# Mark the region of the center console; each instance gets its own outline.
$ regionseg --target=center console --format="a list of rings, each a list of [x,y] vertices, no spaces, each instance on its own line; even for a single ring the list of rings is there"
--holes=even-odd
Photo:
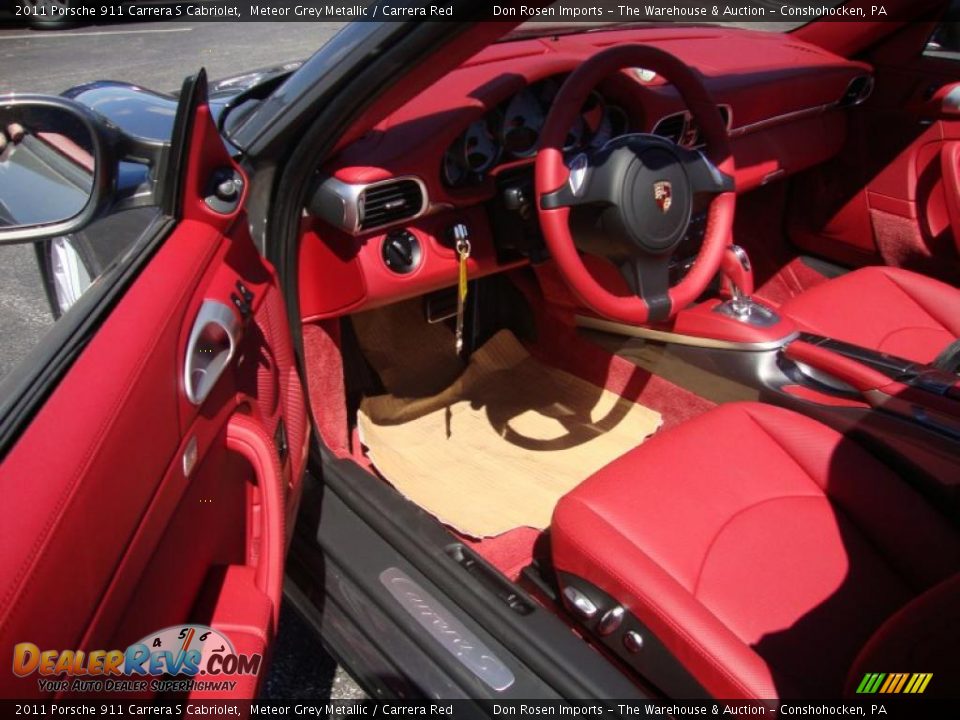
[[[595,341],[646,369],[714,401],[758,400],[784,406],[815,418],[866,444],[890,463],[948,513],[960,519],[960,360],[956,355],[932,364],[920,363],[835,339],[807,333],[775,309],[750,297],[753,282],[748,259],[733,248],[724,262],[722,297],[712,297],[682,310],[670,322],[639,327],[578,315],[578,326],[619,336],[594,336]]]

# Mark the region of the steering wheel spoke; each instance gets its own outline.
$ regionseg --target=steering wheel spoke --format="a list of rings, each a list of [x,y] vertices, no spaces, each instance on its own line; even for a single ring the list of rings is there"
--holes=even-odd
[[[542,194],[540,202],[541,208],[546,210],[560,208],[595,207],[599,208],[609,204],[609,190],[605,187],[593,158],[586,153],[580,153],[567,162],[568,180],[555,191]]]
[[[631,323],[666,320],[696,300],[716,274],[733,231],[735,162],[724,121],[698,74],[675,57],[653,46],[618,45],[596,53],[569,75],[555,97],[541,131],[535,169],[538,211],[545,243],[561,274],[582,302],[604,317]],[[613,138],[595,150],[570,158],[564,154],[567,135],[590,91],[621,68],[647,67],[671,81],[693,116],[705,141],[705,153],[683,148],[669,140],[644,133],[626,133]],[[671,286],[670,259],[690,237],[691,218],[705,210],[708,216],[694,264]],[[583,263],[582,252],[613,260],[634,296],[628,296],[604,285]],[[575,212],[588,205],[600,212]],[[693,255],[693,248],[684,246],[684,252]]]
[[[649,309],[649,319],[655,321],[667,319],[670,315],[671,303],[668,296],[670,284],[670,254],[651,256],[632,256],[620,262],[618,268],[631,291],[645,302]]]
[[[708,200],[715,196],[725,192],[732,192],[735,188],[734,178],[723,172],[701,151],[683,149],[682,154],[683,161],[694,197],[700,200]]]

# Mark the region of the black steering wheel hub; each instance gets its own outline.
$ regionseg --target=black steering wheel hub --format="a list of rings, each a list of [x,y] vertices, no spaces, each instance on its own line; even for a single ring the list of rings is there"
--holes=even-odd
[[[668,256],[686,236],[697,201],[698,189],[693,180],[704,172],[702,155],[676,145],[667,139],[648,134],[633,134],[619,137],[586,156],[578,156],[570,165],[581,165],[582,174],[571,173],[571,181],[554,192],[543,196],[542,207],[569,207],[573,210],[574,240],[581,251],[620,261],[629,257]]]
[[[617,206],[628,238],[642,253],[657,254],[668,252],[675,248],[687,232],[691,216],[692,198],[690,184],[682,163],[674,149],[663,145],[645,143],[641,141],[627,144],[633,158],[628,159],[620,181],[621,193]]]

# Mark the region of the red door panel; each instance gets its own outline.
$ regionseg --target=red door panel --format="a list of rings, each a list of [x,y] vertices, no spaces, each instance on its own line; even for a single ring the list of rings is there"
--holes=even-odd
[[[265,654],[276,625],[287,532],[296,510],[307,445],[306,411],[276,274],[255,250],[241,206],[228,216],[214,212],[202,200],[212,169],[233,166],[202,102],[192,124],[184,173],[183,218],[169,235],[87,345],[0,465],[0,485],[5,511],[0,538],[0,647],[6,654],[23,641],[44,649],[117,650],[165,627],[191,622],[211,625],[233,637],[235,649]],[[187,399],[184,367],[189,338],[202,304],[217,301],[231,313],[236,330],[229,362],[200,406]],[[0,673],[0,694],[7,697],[41,696],[36,674],[20,679]],[[239,676],[232,697],[255,693],[259,675]],[[243,314],[232,297],[242,295],[239,285],[253,295]],[[197,350],[216,356],[218,337]]]
[[[960,114],[944,101],[951,90],[960,86],[960,62],[923,54],[934,25],[927,23],[909,24],[877,45],[866,59],[874,66],[876,81],[873,96],[862,106],[851,110],[849,141],[840,156],[829,166],[814,171],[794,189],[791,211],[791,238],[803,249],[851,265],[880,263],[908,268],[955,283],[960,277],[960,256],[957,251],[960,226],[951,222],[950,211],[960,203],[960,187],[949,161],[952,144],[960,140]]]

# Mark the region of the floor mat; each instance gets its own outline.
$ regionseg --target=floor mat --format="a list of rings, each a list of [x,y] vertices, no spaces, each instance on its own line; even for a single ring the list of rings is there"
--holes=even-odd
[[[501,331],[474,353],[465,371],[443,391],[428,397],[415,398],[384,395],[363,399],[358,417],[361,439],[378,471],[405,496],[463,534],[473,537],[490,537],[518,527],[546,528],[559,498],[602,467],[634,447],[659,428],[663,420],[657,412],[533,359],[509,331]]]
[[[352,320],[360,346],[367,360],[376,371],[387,390],[398,397],[422,397],[434,395],[450,385],[463,372],[464,364],[454,351],[454,334],[444,323],[429,324],[425,321],[421,301],[417,298],[354,315]]]

